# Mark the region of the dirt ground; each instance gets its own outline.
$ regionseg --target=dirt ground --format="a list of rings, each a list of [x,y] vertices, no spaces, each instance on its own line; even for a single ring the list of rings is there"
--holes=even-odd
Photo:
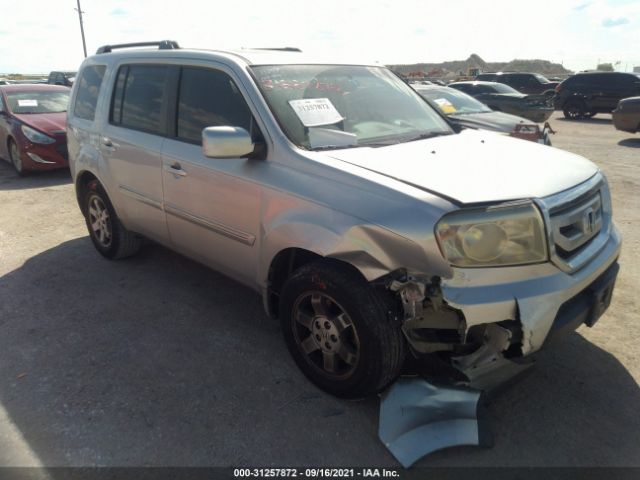
[[[259,295],[214,272],[158,246],[148,246],[137,258],[112,263],[97,255],[89,240],[67,171],[18,178],[8,164],[0,161],[0,465],[217,466],[399,466],[377,438],[378,400],[344,402],[320,392],[301,375],[286,351],[278,326],[264,316]],[[615,131],[607,114],[583,121],[566,121],[555,114],[550,123],[559,132],[551,139],[556,146],[588,157],[607,173],[613,194],[614,217],[624,237],[620,274],[612,306],[593,329],[583,328],[538,355],[535,371],[493,400],[488,409],[495,440],[494,448],[457,447],[436,453],[418,462],[423,466],[640,466],[640,329],[638,324],[640,309],[640,136]]]

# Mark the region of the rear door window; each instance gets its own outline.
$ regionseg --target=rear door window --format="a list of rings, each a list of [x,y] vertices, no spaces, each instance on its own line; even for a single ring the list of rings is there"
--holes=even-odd
[[[75,99],[74,110],[73,112],[76,117],[91,121],[93,121],[95,117],[96,108],[100,90],[106,69],[105,65],[92,65],[84,68],[78,81],[77,91]]]
[[[166,120],[165,107],[166,87],[168,76],[168,67],[155,65],[125,65],[119,68],[112,100],[110,119],[111,124],[144,132],[159,135],[166,135]]]
[[[230,126],[241,127],[251,133],[252,115],[242,95],[233,81],[226,73],[216,70],[193,67],[182,67],[177,108],[177,138],[192,143],[200,144],[202,140],[202,130],[207,127],[214,126]]]

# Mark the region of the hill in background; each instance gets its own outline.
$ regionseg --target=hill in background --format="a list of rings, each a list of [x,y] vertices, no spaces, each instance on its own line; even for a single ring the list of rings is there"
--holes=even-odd
[[[388,65],[391,69],[401,74],[406,75],[417,72],[422,72],[427,76],[432,77],[453,78],[460,75],[466,75],[470,68],[476,68],[483,72],[510,71],[539,73],[552,76],[565,76],[574,72],[564,68],[561,64],[553,63],[547,60],[537,59],[527,60],[519,59],[515,59],[509,62],[485,62],[478,54],[472,54],[468,59],[457,61],[450,61],[439,63],[423,63],[400,65]]]

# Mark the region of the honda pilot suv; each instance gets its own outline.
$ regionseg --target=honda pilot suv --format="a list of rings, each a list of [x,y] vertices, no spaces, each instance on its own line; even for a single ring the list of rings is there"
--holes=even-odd
[[[604,175],[592,162],[571,153],[485,131],[457,129],[390,70],[380,66],[330,63],[292,51],[257,50],[215,51],[180,49],[175,42],[164,41],[144,50],[133,45],[104,46],[83,62],[71,95],[68,122],[68,146],[78,202],[94,246],[105,258],[118,259],[135,254],[145,237],[203,263],[260,292],[268,315],[279,318],[286,343],[297,365],[317,386],[341,397],[360,397],[380,391],[398,376],[408,356],[447,367],[462,382],[480,388],[521,362],[556,336],[584,324],[592,326],[609,304],[618,268],[621,237],[613,223],[609,189]]]

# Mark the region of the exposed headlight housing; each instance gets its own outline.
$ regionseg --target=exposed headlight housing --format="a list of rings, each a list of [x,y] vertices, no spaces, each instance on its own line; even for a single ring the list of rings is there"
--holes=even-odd
[[[531,202],[478,209],[460,210],[444,216],[436,225],[436,237],[442,253],[451,265],[461,267],[479,267],[510,266],[546,262],[548,258],[547,246],[543,219],[537,207]]]
[[[46,144],[50,144],[55,142],[55,139],[36,130],[26,125],[22,125],[21,128],[22,133],[33,143]]]

